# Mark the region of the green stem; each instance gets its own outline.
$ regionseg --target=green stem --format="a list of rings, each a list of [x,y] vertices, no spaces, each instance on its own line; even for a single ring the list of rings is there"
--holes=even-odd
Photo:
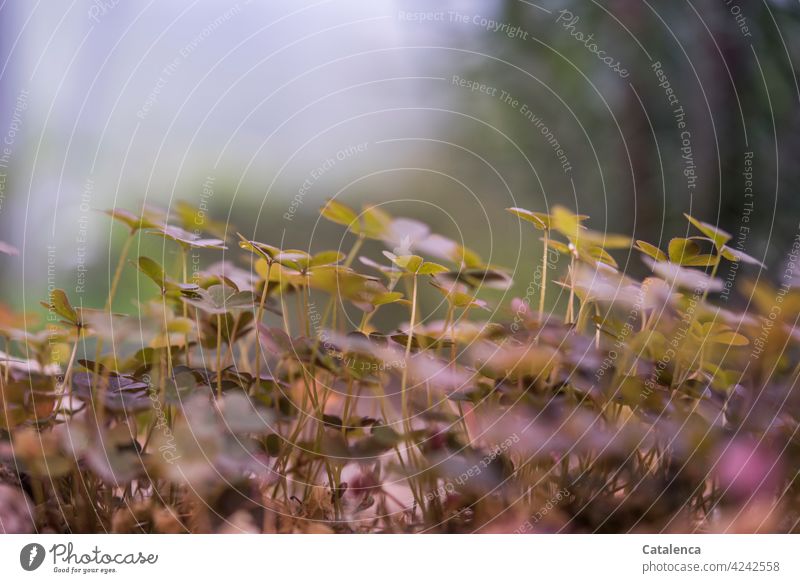
[[[263,349],[261,345],[259,325],[260,325],[263,317],[265,303],[268,296],[269,280],[272,262],[267,262],[267,271],[263,288],[259,304],[256,315],[256,355],[255,378],[256,385],[260,384],[260,375],[261,361],[263,357]]]
[[[10,368],[11,350],[10,341],[8,336],[4,335],[3,337],[4,341],[5,360],[4,365],[4,372],[2,376],[4,383],[8,383]]]
[[[187,259],[187,249],[185,246],[181,246],[182,270],[182,277],[183,283],[188,283],[187,278],[188,274]],[[190,360],[190,356],[189,333],[187,332],[184,336],[184,341],[185,359],[187,367],[191,367]],[[188,305],[184,302],[182,302],[182,314],[184,319],[188,319]]]
[[[235,356],[235,347],[237,335],[239,330],[239,326],[241,321],[241,317],[237,316],[233,316],[233,325],[228,332],[228,351],[226,351],[230,353],[230,359],[231,365],[236,365]],[[227,365],[227,354],[226,352],[225,362]],[[227,323],[227,317],[226,320]]]
[[[301,294],[303,314],[305,315],[309,314],[310,310],[310,291],[308,285],[304,285],[299,291]],[[310,318],[304,316],[305,324],[305,333],[308,338],[311,334],[311,329]]]
[[[416,275],[413,276],[412,291],[412,304],[410,320],[409,329],[405,352],[406,359],[410,356],[416,317],[417,305],[417,298],[418,280]]]
[[[222,333],[221,316],[219,313],[216,315],[217,327],[216,363],[217,396],[220,400],[222,396],[222,380],[221,359],[222,351],[221,347],[222,343]]]
[[[411,315],[405,352],[405,365],[403,369],[401,383],[401,412],[402,422],[406,432],[411,434],[411,425],[408,410],[407,385],[408,379],[408,360],[410,356],[416,317],[417,305],[417,277],[414,273],[411,296],[412,298],[412,304]],[[409,486],[415,499],[424,515],[425,509],[424,503],[422,497],[413,484],[409,479]],[[409,464],[415,466],[416,464],[410,443],[406,450],[408,457]],[[405,465],[398,447],[395,448],[401,467],[405,469]]]
[[[165,296],[162,296],[162,301],[164,308],[164,326],[163,330],[164,336],[167,365],[167,375],[172,376],[173,367],[170,335],[169,330],[169,326],[166,302]]]
[[[412,304],[408,336],[405,351],[405,365],[403,369],[401,384],[401,413],[404,425],[410,430],[410,422],[408,418],[407,401],[408,360],[410,356],[413,338],[417,307],[417,277],[414,273],[412,287]]]
[[[540,295],[539,310],[540,314],[544,314],[546,290],[548,262],[548,252],[549,242],[548,231],[545,230],[543,240],[544,244],[542,264],[542,269],[540,287]]]
[[[590,301],[584,301],[580,306],[578,310],[576,321],[576,330],[579,332],[585,332],[588,326],[588,322],[591,315],[590,308]]]
[[[574,323],[574,297],[575,295],[573,278],[574,274],[575,258],[573,254],[569,267],[570,289],[567,308],[566,317],[566,323],[570,324]]]
[[[113,303],[119,284],[124,265],[135,237],[136,231],[131,229],[126,239],[120,252],[120,256],[116,267],[105,306],[105,311],[109,312],[109,319],[111,316]],[[95,354],[95,362],[99,361],[103,347],[103,339],[98,337]],[[99,367],[95,367],[94,373],[97,374]]]
[[[363,244],[365,239],[365,235],[359,235],[357,240],[354,244],[349,253],[342,267],[348,268],[351,266],[354,260],[361,248]]]
[[[710,277],[712,280],[715,278],[722,258],[718,253],[717,260],[711,271]],[[707,287],[704,291],[702,298],[700,303],[704,303],[706,300],[709,293],[709,288]]]
[[[285,299],[284,294],[283,286],[279,286],[278,292],[280,297],[281,311],[284,329],[288,337],[291,339],[292,337],[291,329],[289,324],[287,308]]]
[[[367,334],[366,330],[372,317],[376,314],[380,306],[375,306],[372,312],[365,312],[363,313],[361,321],[359,325],[358,330],[366,334]]]
[[[64,394],[67,392],[67,388],[71,391],[71,381],[72,371],[76,357],[81,335],[81,328],[77,327],[77,335],[65,373],[62,385],[62,390],[59,395],[58,400],[54,409],[55,414],[60,409]]]
[[[132,243],[135,237],[136,231],[131,231],[125,241],[122,248],[112,281],[105,307],[106,310],[111,310],[113,301],[120,281],[123,268]]]
[[[437,346],[437,357],[444,343],[445,339],[449,339],[453,343],[455,335],[451,329],[454,313],[454,307],[452,303],[449,302],[442,333],[439,340],[439,346]]]

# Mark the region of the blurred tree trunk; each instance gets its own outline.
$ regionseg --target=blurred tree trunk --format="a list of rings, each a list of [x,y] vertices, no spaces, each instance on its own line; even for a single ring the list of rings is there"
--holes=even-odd
[[[621,107],[622,115],[618,116],[625,142],[620,146],[620,160],[630,161],[630,170],[626,169],[627,180],[621,178],[621,183],[627,186],[624,204],[635,212],[623,213],[628,224],[620,226],[627,232],[633,232],[637,238],[646,238],[652,235],[654,227],[660,224],[661,194],[656,165],[657,157],[653,144],[654,136],[643,107],[647,107],[647,101],[641,92],[640,88],[647,85],[649,70],[643,65],[634,65],[634,63],[645,63],[644,55],[634,52],[639,50],[635,43],[631,42],[632,51],[628,51],[627,60],[631,75],[625,82],[631,84],[624,90],[624,99]],[[642,14],[643,4],[638,0],[616,0],[611,7],[612,12],[627,27],[635,38],[642,38],[646,31],[646,25]],[[641,103],[630,86],[636,87],[643,102]]]

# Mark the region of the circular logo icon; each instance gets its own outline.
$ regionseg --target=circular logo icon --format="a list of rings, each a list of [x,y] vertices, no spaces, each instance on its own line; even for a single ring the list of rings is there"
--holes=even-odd
[[[45,558],[45,550],[43,546],[37,543],[30,543],[23,547],[20,553],[20,563],[23,569],[27,571],[33,571],[40,567]]]

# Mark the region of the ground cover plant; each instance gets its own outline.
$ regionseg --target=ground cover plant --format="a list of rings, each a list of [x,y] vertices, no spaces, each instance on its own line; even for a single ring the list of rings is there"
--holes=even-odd
[[[322,217],[342,226],[346,249],[316,252],[281,248],[206,222],[207,234],[192,230],[200,210],[182,204],[172,217],[150,208],[139,214],[114,208],[107,214],[129,233],[112,276],[105,306],[77,307],[60,288],[44,299],[47,320],[33,330],[27,316],[1,313],[0,526],[5,532],[393,532],[795,532],[800,518],[797,376],[800,372],[796,323],[800,305],[792,260],[769,276],[720,229],[687,215],[689,237],[672,239],[666,248],[590,229],[588,218],[558,206],[545,213],[509,208],[509,227],[520,222],[541,234],[544,252],[527,258],[537,270],[525,296],[492,304],[485,290],[509,288],[512,273],[487,263],[474,251],[410,219],[390,216],[378,207],[353,208],[332,199],[321,210]],[[141,288],[156,297],[138,304],[134,316],[113,312],[122,273],[137,269]],[[614,256],[634,252],[652,273],[640,281],[622,273]],[[158,258],[135,255],[135,240],[160,236],[169,252]],[[735,289],[716,276],[723,261],[736,266]],[[441,299],[435,310],[423,310],[419,295],[433,288]],[[367,240],[383,246],[382,255],[363,252]],[[563,313],[544,311],[560,296]],[[379,329],[374,322],[388,317],[395,324]]]

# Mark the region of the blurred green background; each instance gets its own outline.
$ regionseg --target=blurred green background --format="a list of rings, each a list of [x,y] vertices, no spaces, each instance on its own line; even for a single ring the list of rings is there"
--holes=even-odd
[[[798,229],[800,200],[795,193],[800,169],[795,161],[800,125],[797,67],[800,9],[795,1],[704,0],[696,2],[613,0],[602,2],[451,1],[205,2],[136,3],[105,1],[33,4],[17,0],[0,7],[0,100],[0,239],[21,249],[18,257],[0,256],[2,301],[16,309],[36,310],[49,285],[64,287],[79,304],[102,307],[124,232],[97,211],[116,206],[137,210],[144,203],[170,210],[178,200],[208,207],[212,217],[264,242],[315,250],[352,244],[335,225],[318,223],[318,209],[328,196],[350,204],[381,203],[390,213],[423,219],[434,229],[479,251],[485,259],[515,270],[514,295],[524,294],[541,249],[536,235],[502,210],[515,205],[543,211],[558,202],[591,216],[591,226],[661,243],[687,231],[684,211],[729,230],[747,251],[777,269]],[[131,313],[136,299],[156,292],[128,269],[115,308]],[[174,254],[159,238],[144,238],[137,254]],[[616,255],[634,274],[645,272],[634,252]],[[48,245],[56,265],[48,282]],[[243,265],[244,254],[226,255]]]

